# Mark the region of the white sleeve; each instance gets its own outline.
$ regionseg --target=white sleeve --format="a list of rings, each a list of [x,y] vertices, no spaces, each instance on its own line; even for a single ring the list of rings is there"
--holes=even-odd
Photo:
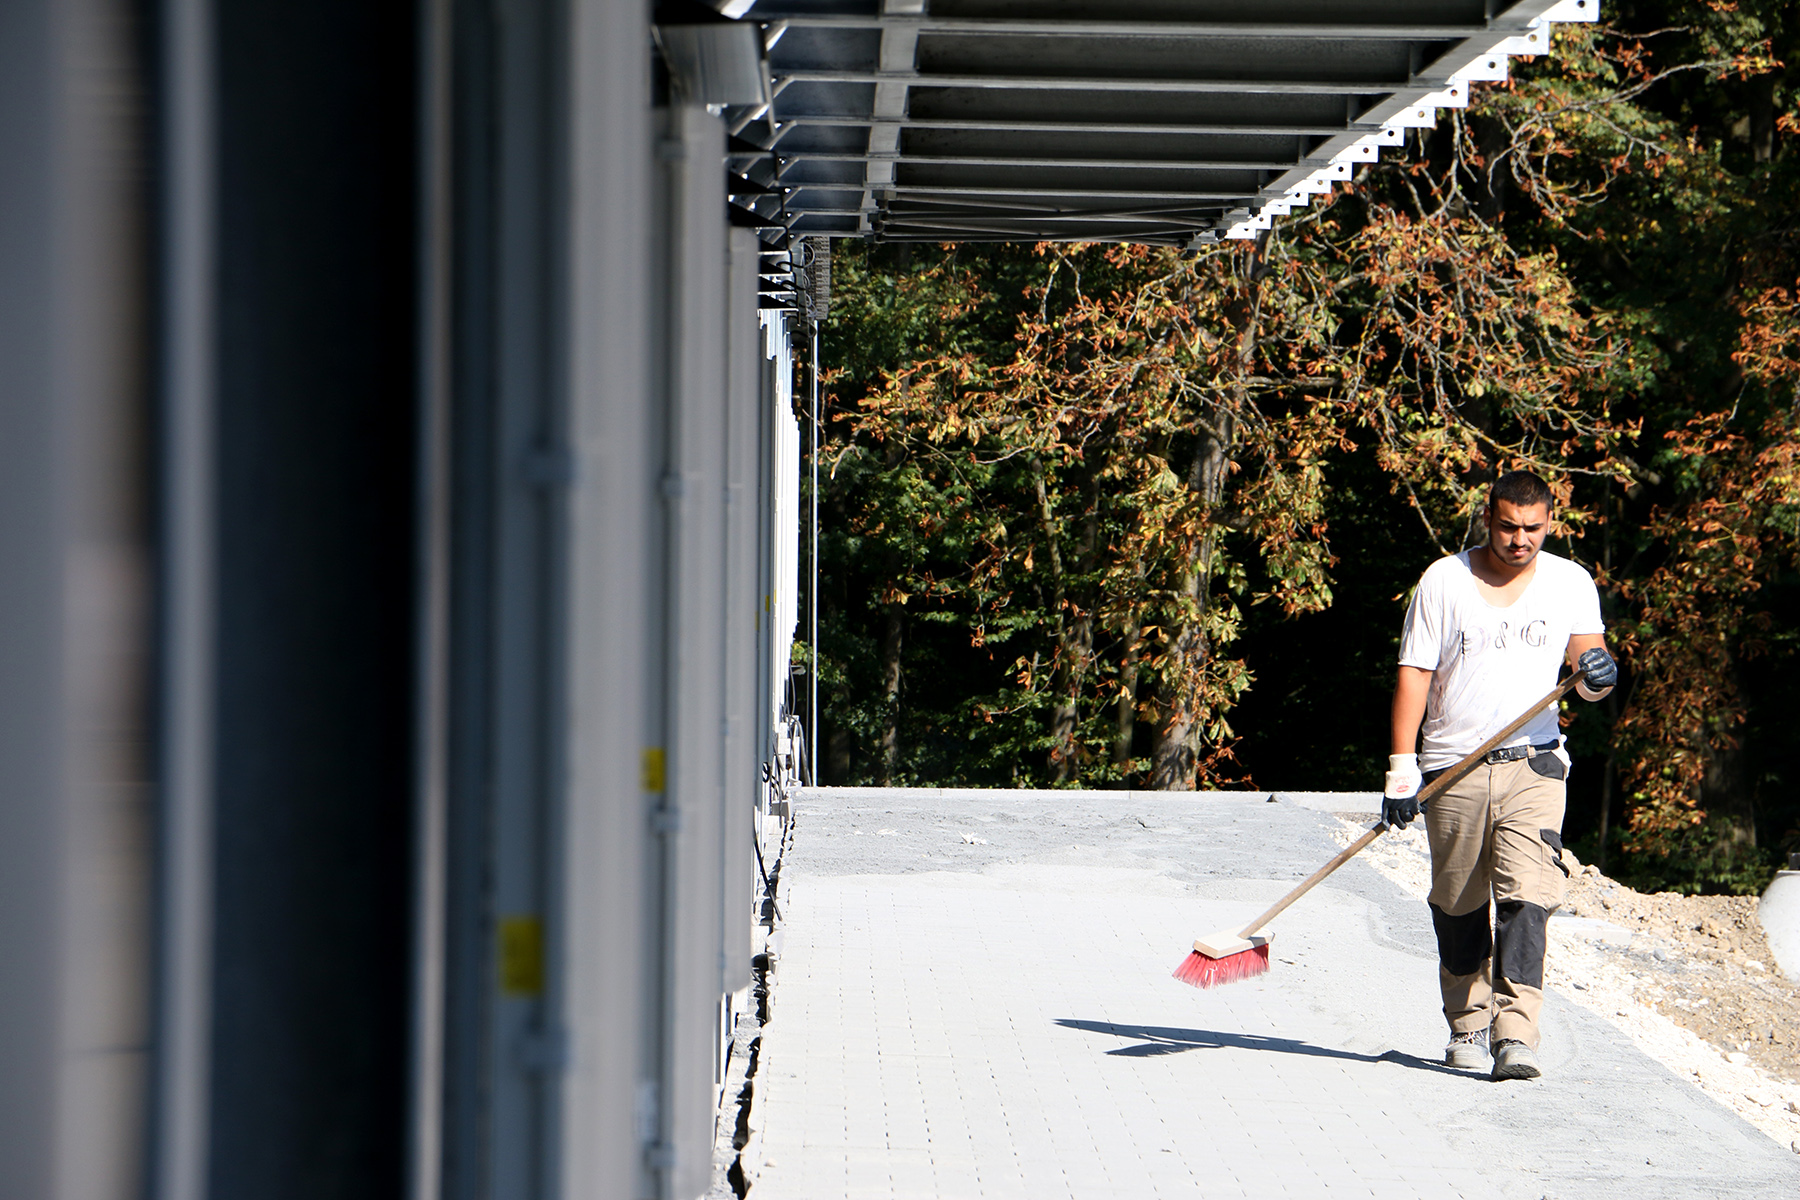
[[[1573,574],[1570,601],[1572,614],[1571,635],[1604,634],[1605,630],[1602,618],[1598,592],[1590,573],[1577,565]]]
[[[1434,671],[1439,667],[1442,649],[1442,601],[1441,572],[1427,571],[1420,580],[1405,614],[1398,664]]]

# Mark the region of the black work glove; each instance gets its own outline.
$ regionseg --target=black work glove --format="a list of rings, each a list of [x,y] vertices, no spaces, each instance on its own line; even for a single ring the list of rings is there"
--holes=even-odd
[[[1577,668],[1583,673],[1583,682],[1590,691],[1603,691],[1615,685],[1618,678],[1617,663],[1603,647],[1593,647],[1580,655]]]
[[[1384,797],[1381,818],[1390,828],[1400,828],[1408,825],[1420,814],[1420,807],[1416,797],[1404,798]]]

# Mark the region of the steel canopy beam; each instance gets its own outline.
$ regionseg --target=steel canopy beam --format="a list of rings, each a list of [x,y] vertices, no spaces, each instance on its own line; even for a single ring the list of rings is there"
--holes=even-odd
[[[998,185],[990,186],[923,184],[892,185],[891,191],[909,196],[950,196],[1053,197],[1070,198],[1123,196],[1168,200],[1208,200],[1225,201],[1239,199],[1244,193],[1240,191],[1193,190],[1090,187],[1078,188],[1052,188]],[[790,185],[793,193],[824,191],[849,191],[853,185],[822,183]]]
[[[882,156],[859,155],[854,153],[799,152],[792,154],[776,154],[784,173],[789,165],[808,162],[862,162],[873,158],[902,165],[1003,166],[1059,169],[1120,169],[1219,171],[1287,170],[1292,166],[1292,160],[1185,160],[1122,158],[1118,159],[1093,159],[925,154],[904,153]]]
[[[919,222],[958,218],[975,218],[1033,223],[1048,221],[1077,222],[1100,222],[1124,220],[1209,221],[1216,218],[1223,206],[1219,204],[1199,205],[1141,205],[1124,207],[1078,208],[1035,205],[1019,202],[1004,204],[984,204],[976,199],[953,204],[946,202],[940,207],[928,207],[930,201],[918,201],[919,207],[878,206],[862,209],[799,205],[788,210],[789,216],[853,216],[861,212],[880,213],[892,219],[909,219]]]
[[[1028,120],[1013,118],[915,118],[905,121],[906,129],[1017,132],[1076,132],[1125,135],[1214,136],[1331,136],[1352,128],[1348,118],[1340,124],[1309,123],[1247,123],[1164,124],[1080,119],[1075,117],[1062,116]],[[868,127],[870,118],[825,114],[783,115],[775,124],[777,142],[789,129],[806,127]]]
[[[1162,211],[1153,207],[1137,210],[1024,210],[1019,205],[967,211],[956,210],[875,208],[860,211],[881,213],[892,220],[923,224],[966,219],[1036,225],[1046,222],[1100,222],[1145,221],[1206,223],[1216,219],[1220,209],[1216,206],[1190,212],[1180,210]],[[856,216],[859,210],[799,206],[788,211],[790,216]]]
[[[796,15],[777,19],[774,24],[791,29],[884,29],[905,26],[921,34],[979,36],[1077,37],[1152,37],[1164,39],[1250,38],[1298,40],[1335,40],[1438,41],[1461,40],[1515,27],[1461,23],[1430,24],[1334,23],[1254,23],[1165,21],[1124,18],[1115,21],[983,18],[859,14],[855,15]]]
[[[1137,78],[1114,76],[1021,76],[989,74],[903,72],[859,69],[794,68],[775,73],[775,93],[778,97],[792,84],[803,82],[823,83],[902,84],[916,88],[993,89],[1039,91],[1135,92],[1158,93],[1332,95],[1365,96],[1387,95],[1410,86],[1409,80],[1334,81],[1330,80],[1234,80],[1215,78]]]

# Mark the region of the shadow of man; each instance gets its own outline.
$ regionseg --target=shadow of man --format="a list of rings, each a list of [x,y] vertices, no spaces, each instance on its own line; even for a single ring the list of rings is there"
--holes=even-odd
[[[1140,1026],[1062,1017],[1055,1022],[1059,1026],[1084,1032],[1109,1035],[1135,1043],[1105,1051],[1106,1055],[1121,1057],[1151,1057],[1210,1049],[1239,1049],[1327,1058],[1366,1063],[1388,1062],[1407,1067],[1463,1077],[1470,1073],[1394,1050],[1375,1056],[1315,1045],[1294,1039],[1181,1028]]]

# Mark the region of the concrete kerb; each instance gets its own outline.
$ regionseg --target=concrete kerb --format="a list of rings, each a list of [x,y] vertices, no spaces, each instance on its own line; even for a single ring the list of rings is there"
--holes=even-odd
[[[1272,792],[1272,799],[1277,802],[1295,805],[1317,811],[1337,813],[1376,813],[1380,811],[1382,796],[1380,792],[1331,791],[1327,792]]]
[[[1191,800],[1198,802],[1240,801],[1290,804],[1318,811],[1335,812],[1374,812],[1380,809],[1381,793],[1354,791],[1295,791],[1215,790],[1180,792],[1125,789],[1058,789],[1050,791],[1024,789],[923,787],[902,789],[907,797],[916,799],[1003,802],[1009,799],[1040,801],[1046,797],[1065,798],[1072,801],[1107,801],[1125,803],[1154,800],[1160,802]],[[872,787],[819,787],[797,789],[795,798],[818,802],[872,801],[895,795],[900,789]]]
[[[1021,801],[1041,802],[1047,798],[1072,801],[1107,801],[1128,803],[1145,800],[1192,799],[1198,801],[1243,801],[1268,802],[1280,795],[1263,791],[1202,791],[1180,792],[1135,790],[1071,789],[1040,790],[1005,788],[950,788],[810,787],[796,789],[795,798],[818,803],[843,802],[871,802],[903,795],[908,800],[959,800],[989,802]],[[1298,796],[1323,796],[1327,793],[1293,793]]]

